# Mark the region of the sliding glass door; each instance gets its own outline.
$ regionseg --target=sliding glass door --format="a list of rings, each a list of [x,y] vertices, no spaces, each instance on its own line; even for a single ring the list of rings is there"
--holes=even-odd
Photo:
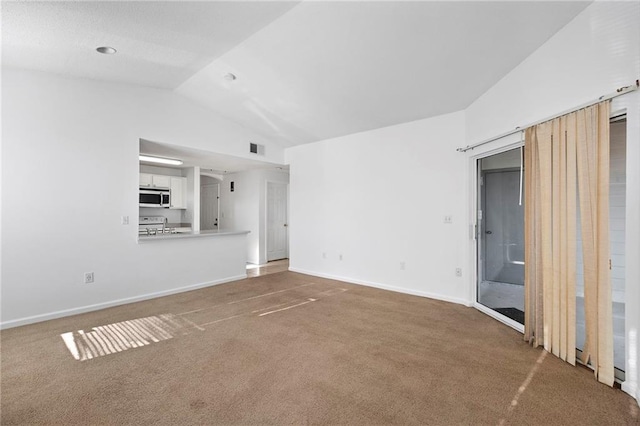
[[[516,323],[524,324],[524,184],[524,172],[521,168],[521,149],[517,148],[477,160],[477,269],[477,303]],[[620,380],[624,380],[625,360],[625,292],[626,188],[626,120],[624,115],[611,121],[610,146],[610,178],[609,195],[610,241],[614,353],[615,376]],[[577,221],[576,316],[576,348],[579,352],[584,348],[585,336],[584,289],[580,216],[578,211]]]
[[[626,153],[627,142],[626,137],[626,114],[611,120],[610,127],[610,170],[609,193],[610,275],[612,291],[613,335],[614,362],[616,378],[623,382],[625,375],[625,274],[626,258],[625,253],[626,231],[626,166],[627,162]],[[578,215],[577,268],[576,299],[576,345],[579,352],[583,350],[585,341],[584,277],[583,275],[582,244],[580,225],[580,219]]]
[[[478,160],[478,227],[477,231],[478,251],[478,267],[477,302],[520,324],[524,324],[524,221],[523,174],[521,168],[521,148],[490,156]]]

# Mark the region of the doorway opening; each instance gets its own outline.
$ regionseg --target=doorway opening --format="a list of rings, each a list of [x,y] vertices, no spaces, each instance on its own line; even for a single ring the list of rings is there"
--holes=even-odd
[[[247,264],[246,269],[248,279],[249,278],[257,277],[280,272],[288,271],[289,265],[289,259],[283,259],[279,260],[271,261],[265,264],[259,265],[251,264]]]

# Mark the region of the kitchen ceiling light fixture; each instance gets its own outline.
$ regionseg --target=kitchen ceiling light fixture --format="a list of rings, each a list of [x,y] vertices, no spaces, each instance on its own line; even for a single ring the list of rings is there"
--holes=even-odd
[[[115,48],[107,46],[103,46],[96,48],[96,51],[103,54],[114,54],[118,51]]]
[[[236,80],[237,77],[233,74],[231,73],[227,73],[224,77],[224,79],[228,81],[232,81]]]
[[[183,161],[175,159],[165,158],[146,155],[141,154],[140,156],[139,154],[139,161],[156,163],[172,165],[182,165]]]

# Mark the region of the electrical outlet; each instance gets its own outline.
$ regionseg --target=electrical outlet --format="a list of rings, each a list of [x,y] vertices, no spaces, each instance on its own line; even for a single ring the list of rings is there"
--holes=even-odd
[[[406,267],[406,263],[403,261],[401,261],[400,264],[400,270],[405,270]]]
[[[459,267],[455,269],[455,275],[458,277],[462,277],[462,268],[459,268]]]
[[[85,273],[84,274],[84,283],[86,284],[95,282],[94,281],[94,272],[87,272]]]
[[[452,216],[448,215],[446,216],[444,216],[444,223],[447,224],[451,224],[452,222]]]
[[[326,252],[323,252],[322,255],[323,259],[326,259],[327,257],[327,256]]]
[[[344,260],[343,259],[343,255],[342,254],[338,254],[340,255],[338,256],[340,261]]]
[[[122,216],[121,219],[121,224],[124,225],[128,225],[129,223],[129,216]]]

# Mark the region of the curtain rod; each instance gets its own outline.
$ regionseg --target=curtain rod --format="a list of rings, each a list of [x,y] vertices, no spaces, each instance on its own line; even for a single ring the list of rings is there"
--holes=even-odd
[[[519,126],[512,130],[481,142],[456,149],[459,152],[466,152],[475,148],[489,143],[507,136],[514,134],[527,128],[553,119],[579,110],[603,101],[609,100],[636,90],[640,87],[640,80],[636,80],[634,84],[618,88],[615,92],[601,96],[596,100],[591,101],[574,108],[562,112],[541,120],[532,123],[525,126]]]

